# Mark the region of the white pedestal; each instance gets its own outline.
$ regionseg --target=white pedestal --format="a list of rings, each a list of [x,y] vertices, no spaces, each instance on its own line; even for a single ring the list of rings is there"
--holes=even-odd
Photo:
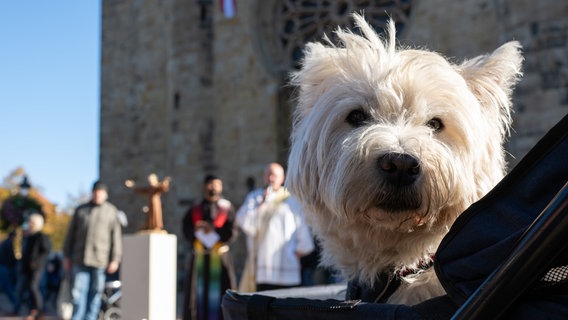
[[[123,242],[123,259],[121,269],[122,293],[122,319],[127,320],[176,320],[176,271],[177,249],[177,237],[172,234],[149,233],[145,234],[124,235]]]

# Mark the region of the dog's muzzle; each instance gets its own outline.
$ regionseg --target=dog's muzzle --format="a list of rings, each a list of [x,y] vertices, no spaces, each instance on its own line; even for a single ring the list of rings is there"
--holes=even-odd
[[[416,158],[408,154],[394,153],[389,153],[379,157],[378,162],[379,172],[386,182],[387,182],[394,187],[402,187],[407,186],[415,182],[421,173],[420,163]]]

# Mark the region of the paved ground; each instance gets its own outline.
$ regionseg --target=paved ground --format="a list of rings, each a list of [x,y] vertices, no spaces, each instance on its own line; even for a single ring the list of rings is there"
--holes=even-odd
[[[27,318],[23,317],[16,317],[0,316],[0,320],[24,320]],[[46,316],[40,319],[44,320],[59,320],[59,318],[55,316]]]
[[[0,320],[17,319],[23,319],[24,314],[26,316],[28,311],[25,305],[21,308],[20,313],[21,317],[6,316],[12,311],[13,307],[7,297],[4,293],[0,293]],[[50,306],[46,315],[46,320],[57,319],[57,314],[54,306]]]
[[[0,292],[0,320],[21,320],[25,319],[26,314],[27,310],[23,305],[20,315],[22,316],[8,316],[8,313],[12,311],[12,306],[10,302],[7,298],[6,295]],[[59,320],[61,319],[57,316],[57,312],[54,306],[50,306],[46,315],[43,319],[46,320]],[[177,299],[177,304],[176,302],[178,318],[180,318],[181,312],[180,308],[181,304],[181,297],[183,296],[181,292],[178,292]]]

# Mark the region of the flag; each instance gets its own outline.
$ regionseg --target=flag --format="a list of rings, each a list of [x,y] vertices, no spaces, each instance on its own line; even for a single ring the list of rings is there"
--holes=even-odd
[[[223,14],[226,18],[233,18],[236,14],[236,5],[235,0],[220,0],[220,7]]]

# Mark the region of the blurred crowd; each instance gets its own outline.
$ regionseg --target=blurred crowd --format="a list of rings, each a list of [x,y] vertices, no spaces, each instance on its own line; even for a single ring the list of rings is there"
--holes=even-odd
[[[223,319],[220,304],[225,291],[229,289],[250,292],[335,283],[341,280],[330,270],[319,266],[320,247],[305,220],[304,213],[298,201],[284,186],[285,170],[279,163],[270,163],[265,166],[262,186],[255,189],[254,180],[248,181],[249,192],[240,205],[236,206],[223,196],[223,179],[215,174],[206,174],[203,180],[202,196],[193,201],[183,218],[180,230],[186,241],[177,243],[183,246],[187,257],[184,269],[178,274],[183,292],[178,308],[183,320]],[[42,233],[43,215],[33,213],[22,227],[21,256],[16,257],[14,241],[17,233],[13,232],[0,244],[0,296],[0,302],[0,315],[26,316],[28,320],[39,319],[48,313],[66,319],[98,319],[108,306],[104,300],[107,286],[114,281],[113,290],[120,290],[118,271],[122,253],[121,228],[126,226],[125,215],[107,200],[107,185],[97,180],[93,185],[91,200],[77,207],[66,234],[62,252],[52,252],[49,238]],[[162,188],[157,192],[151,193],[149,199],[160,208],[159,195],[169,188]],[[154,223],[149,223],[153,230],[161,231],[161,214]],[[64,303],[71,309],[62,315]],[[129,188],[143,190],[131,182]],[[162,184],[170,182],[168,177]]]
[[[184,279],[184,294],[182,302],[182,320],[224,319],[220,308],[223,295],[228,288],[242,292],[252,292],[270,290],[284,290],[295,287],[328,284],[339,281],[331,270],[319,266],[320,248],[305,220],[305,214],[296,197],[290,194],[284,185],[285,175],[284,168],[278,163],[270,163],[265,166],[262,186],[256,189],[251,181],[249,192],[240,206],[236,207],[223,196],[223,182],[220,176],[207,174],[203,182],[203,195],[195,201],[187,212],[182,222],[183,233],[189,246],[189,257]]]
[[[15,232],[11,232],[0,244],[0,294],[4,294],[4,300],[10,304],[0,304],[0,314],[5,316],[26,314],[32,308],[32,291],[26,288],[25,279],[21,275],[24,271],[21,259],[17,259],[14,249]],[[46,255],[46,260],[44,266],[38,271],[39,277],[39,292],[43,301],[43,307],[46,312],[56,314],[57,310],[57,299],[64,274],[62,267],[62,252],[51,252]],[[27,239],[25,234],[23,241],[24,245]]]

